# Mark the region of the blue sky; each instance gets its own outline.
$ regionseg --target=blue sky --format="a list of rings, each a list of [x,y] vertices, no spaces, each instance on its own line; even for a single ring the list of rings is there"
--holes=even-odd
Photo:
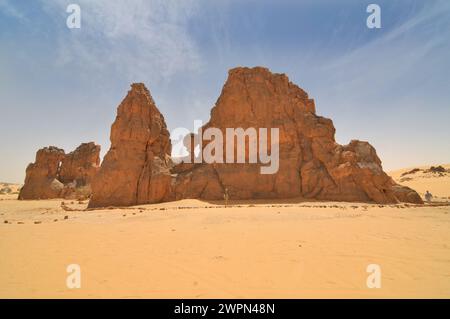
[[[27,164],[34,161],[36,149],[53,144],[70,151],[82,142],[94,141],[102,145],[102,155],[109,147],[109,133],[118,105],[133,82],[145,82],[171,130],[178,126],[192,128],[194,120],[200,119],[206,122],[231,67],[264,65],[276,73],[286,73],[292,81],[307,91],[316,102],[317,113],[333,119],[338,143],[346,144],[352,139],[367,140],[375,147],[387,170],[424,164],[450,163],[450,0],[331,1],[243,0],[150,0],[43,1],[0,0],[0,181],[22,182]],[[381,8],[382,29],[368,29],[366,25],[366,6],[376,2]],[[81,29],[66,28],[66,6],[75,2],[81,6]]]

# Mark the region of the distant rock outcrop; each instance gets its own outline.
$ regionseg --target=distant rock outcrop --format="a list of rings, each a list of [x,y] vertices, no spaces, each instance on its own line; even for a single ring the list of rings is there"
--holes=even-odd
[[[88,207],[125,206],[188,198],[212,200],[222,199],[226,189],[230,199],[269,199],[300,198],[324,200],[394,203],[399,202],[422,203],[420,196],[412,189],[396,184],[383,170],[375,150],[369,143],[355,140],[346,145],[338,145],[335,140],[335,130],[332,120],[316,115],[314,102],[307,93],[293,83],[283,74],[274,74],[264,67],[232,69],[220,96],[211,112],[211,119],[202,129],[217,128],[226,136],[226,128],[268,128],[279,128],[279,168],[275,174],[260,174],[262,163],[183,163],[173,166],[170,156],[171,146],[166,124],[144,84],[134,84],[118,108],[117,116],[111,130],[111,146],[92,185],[93,194]],[[250,146],[246,145],[246,160]],[[186,139],[196,140],[193,134]],[[226,140],[222,148],[227,149]]]
[[[170,173],[171,161],[171,149],[170,136],[163,117],[156,107],[150,93],[144,85],[140,83],[132,84],[131,89],[118,108],[116,118],[111,129],[111,146],[102,163],[100,170],[92,184],[93,193],[88,207],[127,206],[146,203],[153,203],[163,201],[170,196],[171,177]]]
[[[89,197],[91,192],[90,183],[98,170],[100,158],[99,159],[100,146],[92,142],[82,144],[74,151],[66,155],[64,151],[54,146],[46,147],[37,151],[35,162],[30,164],[27,168],[26,173],[25,183],[20,191],[19,196],[19,200],[36,199],[69,198],[85,198]]]

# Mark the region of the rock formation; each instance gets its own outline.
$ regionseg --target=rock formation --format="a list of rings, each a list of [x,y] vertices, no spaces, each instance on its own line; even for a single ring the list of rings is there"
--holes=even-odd
[[[331,120],[315,114],[315,104],[302,89],[290,82],[285,74],[274,74],[265,68],[237,68],[229,71],[229,76],[211,114],[211,119],[203,128],[213,127],[218,128],[225,134],[225,128],[279,128],[279,171],[274,175],[260,175],[260,164],[181,164],[173,169],[177,175],[173,188],[175,199],[187,198],[222,199],[226,187],[231,199],[259,199],[300,197],[323,200],[354,201],[385,203],[405,202],[422,203],[421,197],[410,188],[397,185],[382,169],[381,162],[372,146],[368,143],[355,140],[344,146],[337,144],[334,137],[335,129]]]
[[[59,179],[65,186],[61,195],[64,198],[88,198],[91,194],[91,184],[95,177],[100,167],[100,146],[92,142],[88,143],[83,143],[74,151],[66,155],[62,161],[59,175]]]
[[[51,199],[60,197],[60,195],[64,186],[58,179],[61,161],[62,161],[65,155],[64,150],[52,146],[37,150],[35,163],[29,164],[26,170],[26,176],[24,185],[19,194],[19,199]]]
[[[111,130],[111,146],[92,185],[93,192],[89,207],[123,206],[189,198],[212,200],[222,199],[226,188],[231,199],[265,199],[304,198],[308,199],[386,203],[406,202],[422,203],[420,196],[412,189],[398,185],[384,172],[375,150],[369,143],[355,140],[346,145],[338,145],[335,140],[335,130],[332,120],[316,115],[314,102],[305,91],[289,81],[287,75],[271,73],[267,68],[232,68],[220,96],[211,112],[211,119],[202,129],[217,128],[226,136],[226,128],[279,128],[279,170],[273,174],[261,174],[262,162],[252,163],[182,163],[174,166],[170,158],[171,146],[167,129],[163,117],[157,109],[148,91],[143,84],[134,84],[118,108],[117,116]],[[246,145],[245,159],[249,158],[249,145]],[[185,140],[195,140],[192,134]]]
[[[100,158],[99,159],[100,146],[92,142],[82,144],[74,151],[66,155],[64,151],[54,146],[46,147],[37,151],[35,163],[28,164],[25,181],[18,198],[22,200],[33,199],[72,198],[85,198],[89,197],[91,192],[90,183],[98,170]]]
[[[145,203],[153,203],[162,201],[170,196],[171,179],[170,170],[172,163],[170,158],[171,150],[170,136],[163,117],[156,107],[150,93],[144,85],[140,83],[132,84],[131,89],[118,107],[116,119],[111,128],[111,146],[102,163],[100,170],[92,184],[93,193],[88,207],[127,206]]]
[[[68,154],[63,158],[59,175],[59,179],[63,184],[71,183],[75,183],[77,187],[84,186],[91,183],[99,168],[100,164],[100,160],[99,156],[100,152],[100,146],[92,142],[88,143],[83,143],[74,151]]]

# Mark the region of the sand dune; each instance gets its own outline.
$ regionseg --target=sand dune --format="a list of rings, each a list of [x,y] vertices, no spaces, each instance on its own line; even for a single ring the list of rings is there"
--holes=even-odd
[[[0,202],[0,298],[42,298],[46,297],[67,298],[103,298],[107,297],[130,298],[221,298],[262,297],[288,298],[337,297],[341,298],[418,297],[448,298],[450,289],[450,206],[378,205],[343,203],[295,202],[283,203],[269,202],[235,203],[230,207],[193,200],[134,207],[125,209],[85,210],[86,202],[66,202],[62,206],[60,200],[24,201],[3,198]],[[379,264],[382,272],[382,288],[370,290],[366,284],[368,264]],[[81,289],[69,289],[66,285],[66,267],[70,264],[79,264],[81,268]]]
[[[19,184],[9,183],[0,182],[0,199],[2,195],[15,195],[16,198],[22,185]]]
[[[450,200],[450,164],[446,164],[442,165],[433,165],[412,167],[399,170],[388,173],[397,182],[401,184],[412,188],[418,192],[423,197],[427,190],[433,194],[435,200],[446,201]],[[436,168],[440,166],[446,170],[446,172],[439,172],[439,170],[433,171],[429,171],[432,166]]]

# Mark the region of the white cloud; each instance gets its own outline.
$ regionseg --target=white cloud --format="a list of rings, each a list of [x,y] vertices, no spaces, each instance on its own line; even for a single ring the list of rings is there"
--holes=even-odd
[[[448,48],[448,37],[450,33],[450,22],[448,18],[450,11],[450,1],[436,1],[426,6],[412,17],[396,27],[389,30],[382,36],[346,54],[331,60],[320,68],[325,74],[329,74],[331,79],[336,84],[332,86],[336,94],[343,92],[353,92],[352,97],[360,102],[370,95],[379,96],[383,90],[389,90],[400,83],[408,83],[415,80],[412,76],[416,77],[422,75],[429,69],[438,70],[442,69],[442,63],[447,60]],[[433,58],[428,57],[432,54]]]
[[[59,38],[59,56],[58,63],[63,64],[74,63],[89,70],[106,69],[123,75],[132,80],[150,79],[155,80],[168,80],[179,71],[195,71],[201,66],[198,50],[187,30],[190,19],[196,15],[197,5],[194,1],[188,0],[181,1],[171,0],[119,0],[115,1],[103,0],[90,1],[86,0],[79,0],[75,2],[81,6],[81,29],[69,30],[65,28],[66,8],[70,1],[58,0],[42,1],[44,8],[60,27]]]

